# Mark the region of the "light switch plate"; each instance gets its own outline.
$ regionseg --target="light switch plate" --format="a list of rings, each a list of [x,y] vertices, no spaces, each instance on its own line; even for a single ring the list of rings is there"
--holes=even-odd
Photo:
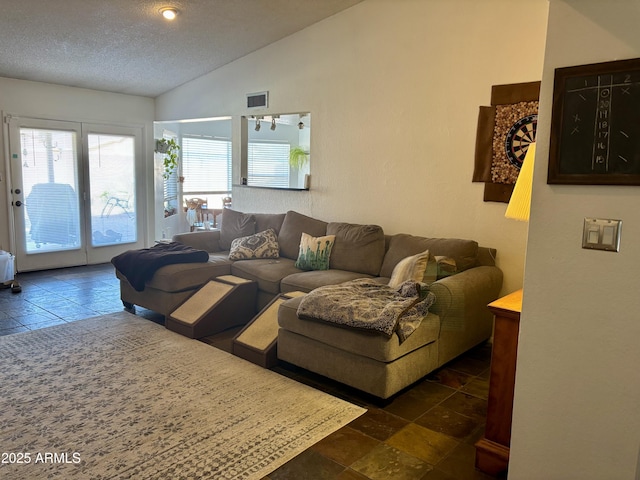
[[[589,249],[594,249],[618,252],[620,244],[620,238],[622,221],[614,219],[607,219],[585,218],[583,228],[583,237],[582,248]]]

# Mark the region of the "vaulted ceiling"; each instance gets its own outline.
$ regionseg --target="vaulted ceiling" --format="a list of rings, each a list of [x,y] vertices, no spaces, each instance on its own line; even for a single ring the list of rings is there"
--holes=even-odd
[[[363,0],[63,0],[17,0],[3,2],[0,11],[0,76],[152,97],[156,96],[294,33],[356,4]],[[178,17],[172,21],[164,20],[158,11],[167,6],[178,8]]]

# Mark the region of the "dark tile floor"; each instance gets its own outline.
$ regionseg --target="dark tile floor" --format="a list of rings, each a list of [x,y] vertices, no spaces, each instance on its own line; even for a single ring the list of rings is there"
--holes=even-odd
[[[324,378],[287,364],[276,366],[275,371],[367,408],[367,413],[313,446],[268,476],[265,480],[321,480],[325,479],[348,480],[411,480],[416,479],[439,480],[484,480],[494,478],[474,469],[475,450],[473,444],[483,435],[488,389],[488,373],[491,352],[489,344],[478,347],[448,364],[387,402],[382,402]],[[111,264],[19,274],[18,280],[22,288],[22,293],[13,293],[7,288],[0,290],[0,335],[16,333],[121,310],[118,286]],[[229,350],[234,331],[205,340],[218,348]],[[137,314],[161,323],[162,317],[154,312],[137,308]]]
[[[121,310],[122,306],[119,296],[119,283],[115,276],[113,267],[109,264],[22,273],[17,276],[17,280],[23,290],[19,293],[12,293],[11,288],[0,289],[0,335],[6,335],[45,327]],[[138,309],[141,315],[151,317],[156,314],[150,311]]]

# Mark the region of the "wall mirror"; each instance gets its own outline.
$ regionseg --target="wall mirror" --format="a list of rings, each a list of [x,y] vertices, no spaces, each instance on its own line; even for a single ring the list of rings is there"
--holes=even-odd
[[[245,131],[243,137],[246,141],[246,145],[242,149],[242,184],[252,187],[305,190],[309,188],[311,154],[310,150],[311,128],[311,113],[302,113],[247,116],[243,118],[243,127]]]

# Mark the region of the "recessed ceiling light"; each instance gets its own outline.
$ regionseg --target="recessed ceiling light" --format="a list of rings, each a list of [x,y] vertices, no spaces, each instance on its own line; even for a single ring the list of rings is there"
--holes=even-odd
[[[168,20],[172,20],[175,19],[178,13],[177,9],[172,7],[167,7],[160,9],[160,12],[164,18]]]

